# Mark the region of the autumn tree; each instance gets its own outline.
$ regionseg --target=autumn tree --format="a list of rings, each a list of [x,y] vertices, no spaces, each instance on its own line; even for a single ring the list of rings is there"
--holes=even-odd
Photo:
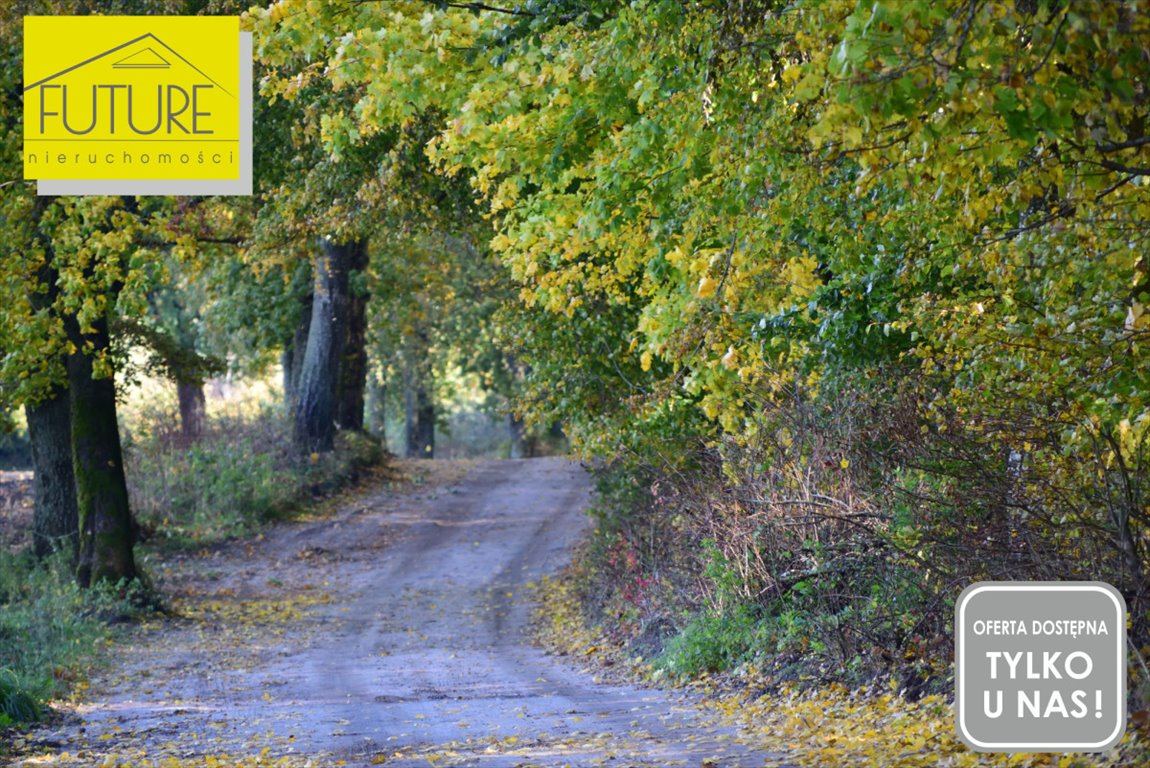
[[[544,3],[515,8],[283,1],[251,15],[269,48],[289,39],[352,104],[325,116],[324,144],[334,153],[435,110],[443,118],[426,152],[445,177],[465,175],[495,228],[490,244],[519,290],[524,341],[538,340],[530,366],[536,408],[564,412],[582,444],[613,454],[634,450],[671,424],[681,424],[734,461],[765,435],[793,435],[794,414],[826,413],[843,392],[872,417],[876,441],[858,446],[885,483],[924,471],[951,489],[965,514],[926,514],[922,530],[938,536],[937,560],[957,573],[968,568],[947,547],[978,529],[983,541],[1008,541],[1026,532],[1042,544],[1030,554],[1006,547],[999,565],[1083,576],[1074,553],[1090,550],[1133,600],[1146,601],[1144,496],[1146,416],[1145,348],[1146,126],[1147,11],[1142,4],[1032,2],[859,4],[844,1],[721,5],[644,2],[627,5]],[[894,394],[906,404],[911,430],[891,433],[877,414]]]

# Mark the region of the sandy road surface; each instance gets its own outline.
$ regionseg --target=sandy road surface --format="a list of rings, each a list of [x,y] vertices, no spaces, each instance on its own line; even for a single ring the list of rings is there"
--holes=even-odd
[[[384,491],[363,498],[332,520],[277,528],[259,543],[233,547],[195,564],[195,574],[183,584],[185,617],[135,631],[111,671],[95,681],[70,723],[34,737],[58,759],[99,762],[109,754],[128,756],[128,762],[258,754],[315,757],[316,764],[444,766],[672,765],[759,766],[765,761],[731,731],[706,722],[689,700],[678,694],[597,683],[568,660],[549,657],[529,642],[532,584],[563,567],[586,528],[591,481],[579,466],[557,459],[473,463],[444,486],[407,493]]]

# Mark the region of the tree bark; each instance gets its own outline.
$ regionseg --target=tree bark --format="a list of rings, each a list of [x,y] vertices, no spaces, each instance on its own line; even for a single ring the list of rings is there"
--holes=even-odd
[[[360,241],[349,245],[350,250],[348,263],[349,285],[347,331],[340,363],[335,421],[341,429],[362,431],[364,427],[365,395],[368,363],[367,346],[367,308],[370,297],[360,279],[368,265],[368,251],[364,242]]]
[[[339,365],[342,355],[347,323],[348,263],[352,246],[323,240],[321,250],[315,257],[315,290],[305,355],[300,376],[294,415],[293,442],[298,452],[306,453],[331,451],[334,447],[336,402],[336,394],[339,381]]]
[[[294,414],[296,405],[300,380],[302,373],[312,316],[314,296],[310,291],[301,300],[301,307],[300,316],[293,335],[285,347],[284,358],[284,381],[285,399],[289,414]]]
[[[405,443],[405,455],[409,458],[434,458],[436,407],[429,391],[428,340],[426,331],[420,329],[407,339],[404,361]]]
[[[72,451],[79,525],[79,548],[77,579],[82,588],[101,582],[134,579],[137,574],[133,552],[134,532],[124,471],[116,408],[116,394],[114,378],[94,378],[94,357],[108,350],[110,340],[107,319],[101,318],[94,323],[90,333],[82,335],[75,318],[66,318],[70,336],[78,351],[66,358],[72,428]],[[85,343],[92,345],[85,353]]]
[[[71,405],[68,389],[56,386],[50,398],[25,408],[31,447],[34,477],[33,550],[38,557],[44,557],[56,551],[67,550],[74,561],[78,552],[79,528],[72,451]]]
[[[205,432],[207,423],[206,400],[203,381],[199,380],[177,380],[177,392],[181,423],[181,433],[183,440],[187,443],[195,442],[201,438]]]

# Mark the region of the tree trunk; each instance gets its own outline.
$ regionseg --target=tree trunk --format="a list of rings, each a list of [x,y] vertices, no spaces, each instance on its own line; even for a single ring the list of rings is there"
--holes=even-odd
[[[124,470],[116,408],[116,391],[113,377],[94,379],[93,357],[108,351],[110,341],[107,320],[102,318],[93,323],[92,333],[82,335],[74,318],[66,318],[70,336],[78,351],[67,357],[67,373],[71,398],[72,450],[79,524],[79,548],[77,579],[82,588],[104,581],[132,580],[137,576],[133,553],[134,534]],[[92,344],[92,349],[85,354],[85,342]]]
[[[335,421],[341,429],[362,431],[364,427],[365,394],[368,362],[366,341],[367,337],[367,308],[370,297],[361,278],[368,267],[368,251],[364,242],[360,241],[348,246],[350,250],[348,263],[349,285],[347,331],[339,369],[338,397],[336,405]]]
[[[409,458],[423,458],[430,459],[434,457],[434,445],[436,410],[434,401],[430,394],[430,379],[428,355],[429,339],[425,329],[419,328],[405,339],[404,359],[405,455]]]
[[[34,477],[33,545],[35,554],[40,558],[65,548],[75,560],[78,546],[78,516],[72,458],[70,399],[68,389],[56,386],[51,397],[35,405],[28,405],[25,409],[31,446]]]
[[[74,561],[78,553],[79,531],[75,481],[72,458],[71,400],[66,386],[58,385],[53,387],[47,399],[25,408],[31,446],[34,475],[33,547],[36,555],[42,557],[58,549],[67,547]],[[32,212],[32,225],[35,229],[37,240],[43,248],[44,259],[35,274],[40,290],[30,293],[29,300],[34,311],[51,313],[59,294],[59,273],[52,264],[54,253],[52,241],[39,227],[44,212],[55,198],[39,196]],[[59,375],[65,375],[64,358],[58,358],[52,362],[60,364]]]
[[[203,381],[198,380],[178,380],[177,385],[177,392],[181,423],[181,434],[185,443],[191,443],[200,439],[205,432],[207,423],[206,400]]]
[[[368,415],[366,419],[367,427],[386,446],[386,419],[387,413],[386,388],[379,376],[374,373],[370,375],[368,389],[369,393],[366,402],[366,408]]]
[[[510,458],[515,459],[530,458],[533,454],[532,446],[528,437],[526,425],[523,420],[513,413],[509,417],[509,427],[511,444],[510,449]]]
[[[321,251],[315,256],[315,288],[309,332],[297,394],[294,417],[293,443],[298,451],[305,453],[330,451],[334,448],[336,397],[343,343],[346,336],[348,277],[347,266],[352,246],[323,240]]]
[[[285,347],[284,358],[284,383],[285,397],[288,413],[294,414],[296,405],[300,380],[302,373],[313,309],[314,294],[309,292],[301,300],[301,312],[293,335]]]
[[[411,458],[434,459],[434,447],[436,408],[422,379],[416,376],[405,389],[405,415],[406,457]]]

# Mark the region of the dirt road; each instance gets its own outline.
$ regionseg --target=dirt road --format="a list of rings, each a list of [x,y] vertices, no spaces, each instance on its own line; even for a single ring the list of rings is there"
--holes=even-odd
[[[199,762],[210,755],[232,760],[261,753],[290,765],[306,756],[319,765],[518,766],[762,765],[766,755],[756,755],[735,733],[710,723],[680,694],[601,684],[570,660],[550,657],[530,642],[533,585],[562,567],[588,524],[589,478],[579,466],[559,459],[471,463],[440,485],[404,492],[382,490],[361,500],[332,519],[277,528],[257,543],[235,546],[185,565],[181,576],[169,576],[169,588],[184,593],[178,605],[185,617],[133,631],[110,672],[94,681],[69,724],[36,736],[58,762],[101,762],[110,754],[131,764],[164,760]]]

